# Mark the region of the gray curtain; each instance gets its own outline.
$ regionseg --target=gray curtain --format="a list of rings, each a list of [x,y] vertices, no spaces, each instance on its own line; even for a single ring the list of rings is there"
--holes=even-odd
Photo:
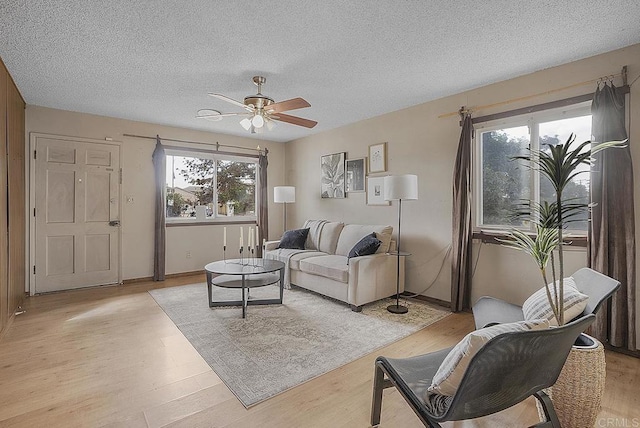
[[[265,154],[260,154],[258,163],[259,167],[259,178],[258,201],[258,211],[257,222],[260,234],[258,245],[258,257],[262,257],[262,247],[261,243],[263,238],[268,240],[269,235],[268,226],[268,202],[267,173],[268,161],[267,156],[268,152],[265,148]]]
[[[594,204],[592,209],[589,245],[589,264],[592,268],[621,282],[621,287],[608,304],[601,309],[590,332],[603,342],[607,342],[613,346],[636,350],[635,341],[635,245],[634,186],[632,161],[629,144],[624,148],[613,148],[601,151],[594,156],[596,160],[591,169],[591,199]],[[607,85],[596,90],[592,104],[592,132],[595,142],[603,142],[627,139],[625,124],[625,99],[623,94],[617,93],[614,85]]]
[[[155,148],[152,157],[155,175],[155,196],[154,200],[155,212],[154,258],[154,268],[153,281],[163,281],[165,278],[165,248],[166,244],[165,233],[165,218],[166,164],[165,152],[159,137],[157,135]]]
[[[453,176],[453,228],[452,251],[451,294],[451,310],[456,311],[461,311],[470,307],[470,298],[472,275],[471,263],[472,253],[471,184],[472,152],[472,123],[470,114],[466,114],[463,121]]]

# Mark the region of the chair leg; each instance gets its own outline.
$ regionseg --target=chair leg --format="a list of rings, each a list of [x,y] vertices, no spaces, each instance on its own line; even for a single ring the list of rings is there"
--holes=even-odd
[[[533,394],[535,398],[539,401],[541,405],[545,415],[546,421],[533,426],[543,428],[551,427],[554,428],[561,428],[559,420],[554,408],[551,398],[543,391],[540,391]]]
[[[376,363],[375,370],[373,386],[373,393],[371,415],[371,426],[375,427],[379,425],[381,417],[382,398],[384,386],[384,372]]]

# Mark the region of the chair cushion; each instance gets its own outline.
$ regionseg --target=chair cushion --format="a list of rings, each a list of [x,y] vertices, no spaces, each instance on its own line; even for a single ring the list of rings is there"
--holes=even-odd
[[[542,320],[523,321],[514,323],[500,324],[474,331],[466,335],[449,353],[445,358],[434,376],[431,385],[428,389],[427,394],[438,394],[448,396],[454,396],[466,370],[473,356],[491,339],[503,333],[523,331],[548,329],[550,325],[548,320]]]
[[[348,256],[350,251],[363,237],[372,233],[375,233],[377,238],[382,242],[376,253],[385,253],[389,251],[391,236],[393,229],[391,226],[374,225],[361,225],[349,224],[344,226],[338,240],[337,246],[335,250],[335,254],[344,256]]]
[[[531,295],[524,303],[522,309],[525,320],[542,319],[548,320],[551,325],[557,326],[558,324],[548,299],[545,286]],[[564,319],[568,322],[581,314],[584,310],[588,302],[589,296],[579,292],[573,277],[564,278],[564,293],[563,297],[564,305]],[[548,284],[552,299],[555,299],[555,293],[552,284]]]
[[[357,257],[374,254],[377,251],[381,244],[381,242],[376,236],[375,231],[369,235],[367,235],[355,244],[348,254],[348,258]]]
[[[283,235],[280,241],[278,248],[295,249],[305,250],[305,243],[309,232],[309,228],[305,229],[299,229],[286,231]]]
[[[299,261],[299,270],[306,273],[313,274],[337,281],[344,283],[348,283],[348,270],[347,259],[345,256],[331,255],[323,255],[325,256],[311,257]]]

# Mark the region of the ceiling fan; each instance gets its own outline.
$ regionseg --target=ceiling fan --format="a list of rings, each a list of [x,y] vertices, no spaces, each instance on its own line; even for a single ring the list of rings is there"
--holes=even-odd
[[[286,111],[309,107],[311,106],[307,101],[299,97],[277,103],[270,97],[266,96],[261,93],[262,85],[266,82],[266,78],[262,76],[253,76],[253,83],[258,87],[257,94],[246,96],[242,102],[233,99],[221,94],[213,93],[209,93],[209,95],[242,108],[246,111],[235,113],[223,113],[216,110],[206,109],[202,109],[197,112],[196,118],[214,121],[218,121],[225,117],[236,116],[246,116],[240,122],[244,129],[253,133],[262,133],[266,129],[271,130],[275,125],[275,120],[309,128],[313,128],[318,122],[282,113]]]

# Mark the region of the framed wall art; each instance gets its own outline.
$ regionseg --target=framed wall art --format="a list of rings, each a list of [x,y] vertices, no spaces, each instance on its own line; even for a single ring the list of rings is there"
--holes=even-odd
[[[367,205],[389,205],[390,202],[384,200],[384,177],[367,177]]]
[[[321,157],[321,198],[345,198],[345,164],[346,152],[332,154]]]
[[[387,171],[387,142],[383,143],[375,144],[369,146],[369,173],[383,172]]]
[[[366,157],[362,158],[352,159],[346,160],[346,193],[354,193],[365,192],[366,161]]]

